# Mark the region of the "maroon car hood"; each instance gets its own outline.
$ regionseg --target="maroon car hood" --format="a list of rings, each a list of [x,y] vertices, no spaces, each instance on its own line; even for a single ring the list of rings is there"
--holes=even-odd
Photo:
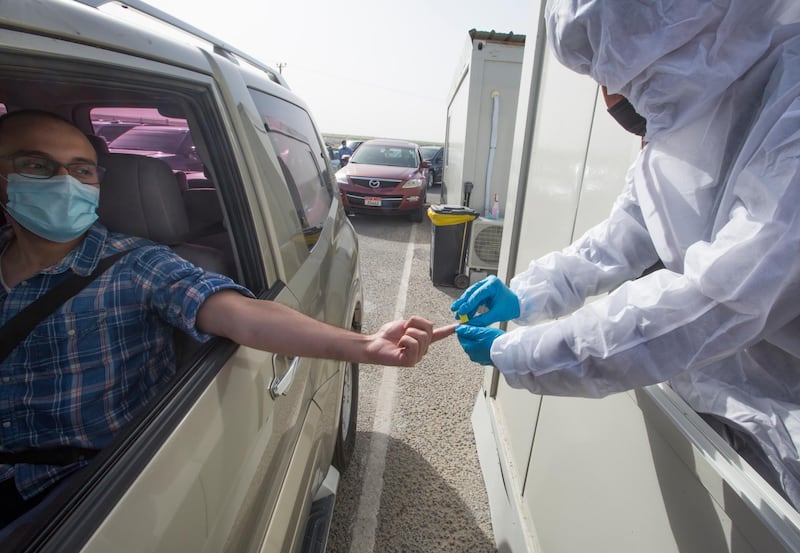
[[[390,179],[406,180],[412,177],[420,171],[416,168],[352,163],[350,163],[341,170],[351,177],[370,177]]]

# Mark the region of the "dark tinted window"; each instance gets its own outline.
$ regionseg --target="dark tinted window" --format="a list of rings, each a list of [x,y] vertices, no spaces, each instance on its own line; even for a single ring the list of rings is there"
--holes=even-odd
[[[428,161],[432,159],[439,150],[439,147],[420,147],[420,151],[424,160]]]

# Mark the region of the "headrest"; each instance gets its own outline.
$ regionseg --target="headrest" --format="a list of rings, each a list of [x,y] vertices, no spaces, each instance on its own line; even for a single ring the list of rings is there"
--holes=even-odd
[[[215,230],[218,232],[224,230],[223,224],[224,218],[223,212],[217,195],[217,191],[213,188],[190,188],[182,192],[182,196],[190,226],[193,231],[204,231],[208,234]]]
[[[209,179],[205,178],[187,178],[187,189],[213,189],[214,187],[213,183]]]
[[[92,134],[87,134],[86,136],[89,141],[96,152],[98,156],[104,155],[109,153],[108,145],[105,139],[100,136]]]
[[[180,190],[183,191],[188,188],[188,181],[186,173],[182,171],[175,171],[174,176],[178,185]]]
[[[157,242],[170,245],[182,242],[189,232],[189,223],[179,188],[171,168],[162,160],[132,154],[111,153],[100,156],[99,164],[107,169],[100,187],[100,192],[98,213],[100,222],[112,231],[150,239]]]

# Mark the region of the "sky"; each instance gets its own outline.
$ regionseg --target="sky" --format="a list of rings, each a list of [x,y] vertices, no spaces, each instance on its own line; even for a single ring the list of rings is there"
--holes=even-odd
[[[469,29],[528,35],[532,28],[530,0],[348,0],[337,2],[323,2],[319,0],[225,0],[221,2],[203,2],[196,0],[149,0],[152,5],[206,32],[273,67],[282,66],[281,72],[291,88],[306,102],[323,134],[393,138],[429,142],[444,142],[447,103],[467,44]]]

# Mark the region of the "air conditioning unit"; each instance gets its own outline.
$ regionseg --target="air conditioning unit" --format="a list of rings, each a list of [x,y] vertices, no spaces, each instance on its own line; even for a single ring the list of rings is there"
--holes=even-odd
[[[503,220],[479,217],[472,222],[470,244],[467,260],[467,266],[470,271],[497,272],[499,262],[503,227]]]

